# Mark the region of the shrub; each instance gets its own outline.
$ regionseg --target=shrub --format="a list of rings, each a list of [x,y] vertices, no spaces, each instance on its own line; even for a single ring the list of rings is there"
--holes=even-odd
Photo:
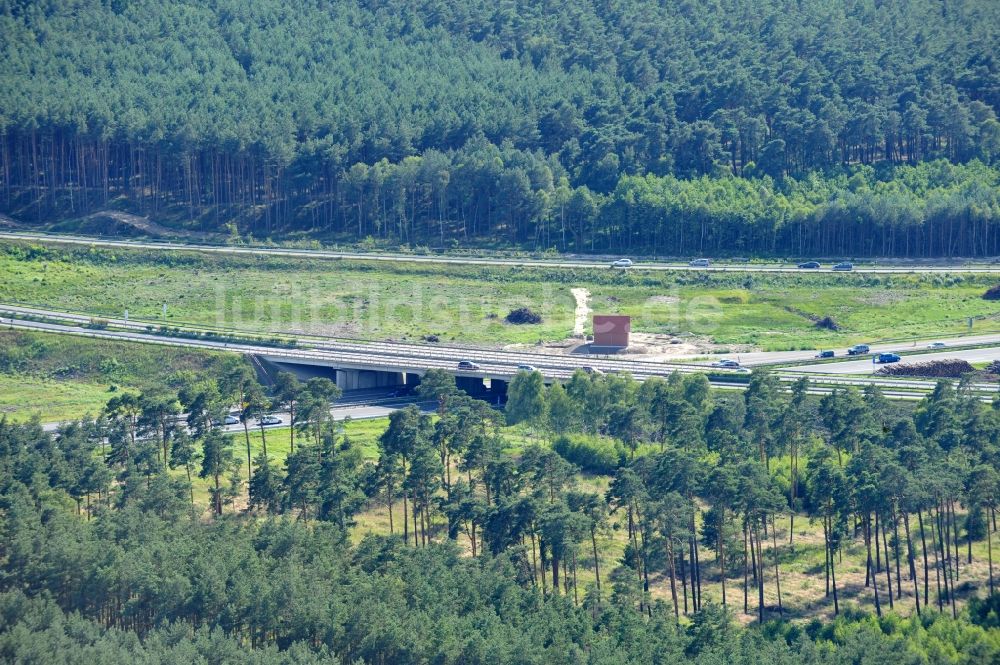
[[[562,435],[556,439],[553,445],[554,451],[567,461],[579,466],[582,470],[596,474],[613,475],[618,468],[626,464],[627,454],[624,447],[620,442],[579,435]]]
[[[530,324],[538,324],[542,322],[542,317],[538,314],[526,307],[521,307],[510,312],[506,317],[506,322],[517,325]]]
[[[826,316],[816,322],[815,325],[817,328],[834,331],[839,331],[839,326],[830,316]]]
[[[986,300],[1000,300],[1000,283],[999,285],[994,286],[989,289],[983,294],[982,298]]]

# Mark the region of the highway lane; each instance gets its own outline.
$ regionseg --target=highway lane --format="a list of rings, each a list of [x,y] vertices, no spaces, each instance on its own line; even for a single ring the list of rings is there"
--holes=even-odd
[[[433,349],[431,354],[425,346],[410,354],[395,348],[392,354],[364,344],[347,345],[343,348],[282,348],[269,346],[161,336],[148,333],[90,329],[78,326],[0,317],[0,325],[14,328],[75,335],[85,337],[234,352],[260,356],[273,361],[345,369],[422,373],[433,368],[445,369],[458,376],[509,380],[517,373],[519,364],[530,363],[535,357],[530,354],[495,352],[482,352],[482,357],[468,350]],[[579,368],[590,367],[607,372],[631,372],[638,380],[655,376],[665,377],[675,371],[700,371],[692,366],[680,367],[658,363],[570,356],[546,356],[547,363],[534,366],[548,379],[566,380]],[[458,360],[470,357],[481,365],[479,370],[457,370]]]
[[[420,358],[443,360],[446,366],[465,359],[507,368],[512,375],[518,365],[530,365],[544,371],[572,371],[583,366],[595,367],[604,371],[627,371],[636,375],[660,375],[674,371],[704,371],[716,359],[695,361],[705,356],[683,356],[671,361],[645,360],[626,355],[565,355],[526,350],[506,351],[425,343],[387,342],[310,338],[299,341],[298,350],[322,350],[338,353],[346,352],[365,355],[377,355],[384,358]],[[145,333],[155,323],[51,310],[43,308],[0,303],[0,314],[40,317],[73,323],[85,328],[96,318],[115,327]],[[966,337],[874,344],[871,349],[876,352],[910,351],[925,347],[932,341],[944,341],[949,346],[981,344],[1000,344],[1000,332]],[[725,355],[747,366],[772,365],[814,359],[816,351],[756,352]],[[839,369],[840,362],[809,365],[811,374],[850,373]],[[180,328],[204,332],[198,328],[180,324]],[[846,349],[837,349],[838,357],[846,356]],[[275,351],[275,347],[267,347],[263,355]],[[945,348],[942,353],[958,353]],[[271,334],[246,332],[241,334]]]
[[[985,348],[969,349],[915,354],[902,356],[898,364],[915,364],[932,361],[958,359],[965,360],[971,363],[1000,361],[1000,347]],[[885,365],[873,363],[873,356],[870,355],[858,360],[798,366],[786,368],[782,371],[812,374],[821,373],[834,375],[841,374],[871,374]],[[906,351],[906,349],[888,348],[884,351]]]
[[[0,239],[113,248],[154,250],[161,251],[188,251],[237,255],[248,255],[340,260],[346,259],[370,261],[430,263],[448,265],[489,265],[527,267],[579,269],[584,268],[609,269],[611,261],[580,258],[562,258],[553,260],[376,253],[258,247],[188,244],[184,243],[120,240],[80,236],[61,236],[33,233],[0,232]],[[637,262],[631,270],[665,271],[750,272],[830,273],[833,263],[819,270],[801,270],[794,264],[758,264],[718,262],[708,267],[691,266],[684,262]],[[854,273],[977,273],[1000,274],[1000,263],[964,263],[953,265],[900,263],[882,266],[863,264],[856,265]]]
[[[157,343],[168,341],[196,341],[205,348],[241,350],[281,361],[293,362],[297,359],[319,361],[340,361],[346,363],[341,369],[355,368],[354,365],[382,365],[394,368],[385,371],[408,371],[437,367],[453,370],[460,360],[470,360],[480,364],[487,373],[502,378],[514,376],[519,365],[529,365],[554,378],[564,378],[580,367],[592,367],[605,371],[630,372],[638,376],[666,375],[675,371],[703,371],[703,367],[681,363],[666,363],[649,360],[637,360],[630,356],[601,356],[548,354],[531,351],[504,351],[430,344],[328,340],[308,340],[293,349],[270,346],[226,343],[209,340],[186,340],[147,333],[147,323],[21,306],[0,304],[0,313],[47,318],[61,323],[35,322],[10,319],[20,324],[37,323],[46,328],[68,322],[70,328],[77,328],[80,334],[105,332],[127,339]],[[113,326],[127,328],[122,331],[101,331],[85,327],[96,317]]]
[[[871,350],[876,353],[887,352],[910,352],[925,349],[930,353],[928,345],[934,342],[942,342],[946,344],[945,348],[934,351],[938,355],[951,352],[948,347],[982,345],[996,345],[1000,348],[1000,332],[991,334],[973,335],[961,337],[942,337],[930,339],[877,343],[870,344]],[[721,357],[736,359],[743,365],[751,366],[797,362],[814,359],[819,350],[797,350],[799,351],[753,352],[726,355]],[[823,347],[835,351],[838,358],[847,356],[847,348]],[[678,357],[679,360],[698,358],[705,358],[703,353],[701,356]]]
[[[676,371],[688,373],[712,371],[738,379],[739,371],[713,369],[706,364],[678,364],[611,356],[600,357],[546,354],[534,352],[485,350],[410,343],[326,341],[315,345],[290,348],[163,336],[149,333],[144,323],[117,319],[102,319],[115,326],[121,326],[127,330],[99,330],[86,327],[92,319],[89,315],[60,312],[34,307],[0,305],[0,313],[47,317],[47,321],[31,321],[14,318],[0,318],[0,322],[14,327],[99,338],[229,351],[260,356],[278,362],[348,369],[422,373],[428,369],[439,368],[461,376],[510,380],[521,365],[532,365],[548,379],[565,380],[581,367],[591,367],[607,372],[628,372],[641,381],[654,376],[665,377]],[[779,375],[787,380],[805,373],[821,383],[823,375],[872,374],[870,357],[859,361],[820,363],[788,368],[779,368]],[[923,360],[946,357],[963,357],[975,363],[1000,358],[1000,348],[991,347],[920,354],[912,357]],[[910,390],[929,387],[927,381],[891,379],[841,379],[829,383],[861,386],[875,382],[887,389]],[[469,359],[480,364],[481,370],[459,371],[456,366],[461,359]],[[906,350],[897,345],[884,344],[884,350]],[[757,356],[772,358],[785,352],[769,355],[762,353]],[[792,354],[812,354],[812,352],[788,352]],[[983,336],[981,340],[990,340],[995,336]],[[996,386],[982,387],[986,390],[995,390]]]
[[[458,371],[454,361],[440,358],[427,359],[421,356],[382,358],[378,349],[367,353],[306,349],[279,349],[263,346],[165,337],[137,332],[86,329],[80,326],[5,318],[0,318],[0,324],[12,328],[107,339],[182,347],[210,349],[271,357],[279,360],[293,360],[303,364],[324,365],[343,369],[357,367],[385,371],[413,372],[422,373],[433,366],[444,369],[455,375],[468,377],[510,379],[516,371],[517,354],[496,353],[510,356],[504,364],[483,364],[481,371]],[[913,379],[899,379],[875,377],[848,377],[826,376],[817,373],[809,377],[813,381],[812,394],[827,394],[835,388],[848,386],[863,387],[870,384],[879,385],[889,398],[910,400],[921,399],[933,388],[933,382]],[[722,389],[743,389],[746,375],[736,372],[720,372],[710,380],[713,386]],[[630,372],[637,380],[645,380],[654,376],[665,377],[677,369],[671,366],[643,363],[642,371]],[[564,368],[538,368],[548,380],[567,380],[578,365]],[[986,399],[997,391],[997,385],[977,385],[975,389],[984,394]],[[798,378],[800,373],[778,372],[779,379],[787,385]],[[685,371],[708,371],[707,367],[694,368],[686,366]],[[616,360],[602,361],[606,367],[614,368]],[[576,359],[569,357],[570,362],[595,362],[584,358]]]

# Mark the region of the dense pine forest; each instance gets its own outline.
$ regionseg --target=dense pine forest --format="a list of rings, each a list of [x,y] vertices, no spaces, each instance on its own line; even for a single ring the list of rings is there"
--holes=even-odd
[[[672,255],[695,253],[932,257],[1000,255],[1000,59],[1000,4],[984,0],[721,0],[716,2],[568,0],[562,2],[399,0],[316,1],[2,0],[0,18],[0,208],[24,224],[72,219],[112,207],[192,230],[277,238],[304,235],[326,239],[447,247],[477,245]]]
[[[753,373],[745,393],[712,390],[702,374],[636,383],[626,375],[575,375],[564,385],[544,386],[538,374],[523,372],[512,383],[506,414],[463,394],[445,372],[431,370],[418,390],[438,408],[433,415],[410,408],[394,412],[371,457],[365,455],[327,408],[340,392],[325,378],[300,382],[285,373],[266,391],[246,363],[234,360],[207,377],[179,373],[167,388],[114,396],[99,417],[65,425],[50,435],[37,424],[0,421],[0,659],[10,662],[676,663],[987,663],[1000,658],[1000,630],[993,557],[999,489],[1000,410],[945,380],[920,404],[890,403],[875,388],[811,397],[805,378],[787,394],[767,372]],[[267,454],[268,436],[259,455],[249,460],[251,418],[277,406],[294,413],[289,453],[281,461]],[[238,404],[245,431],[226,436],[216,426],[231,404]],[[537,442],[517,445],[505,438],[507,422],[535,429]],[[598,555],[610,541],[624,545],[611,566]],[[357,523],[383,513],[389,526],[380,533]],[[788,573],[802,555],[814,557],[803,573]],[[196,479],[206,481],[208,498],[196,498]]]

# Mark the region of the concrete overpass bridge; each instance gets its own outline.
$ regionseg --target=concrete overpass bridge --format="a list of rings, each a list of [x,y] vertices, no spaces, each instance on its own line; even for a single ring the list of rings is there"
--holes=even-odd
[[[189,327],[182,332],[193,336],[168,336],[153,330],[154,326],[141,322],[101,318],[107,324],[95,329],[92,316],[35,308],[0,304],[0,325],[14,329],[33,330],[86,337],[240,353],[267,364],[305,374],[323,372],[346,391],[415,385],[429,369],[443,369],[455,376],[458,387],[474,395],[502,395],[520,366],[528,365],[540,372],[546,382],[568,380],[577,369],[587,367],[607,373],[628,373],[640,381],[655,377],[667,377],[675,372],[710,372],[710,383],[721,389],[742,389],[745,385],[747,374],[702,365],[635,360],[625,356],[590,356],[556,355],[525,351],[506,351],[425,344],[339,340],[309,340],[310,346],[283,347],[249,342],[230,342],[193,335],[208,332]],[[813,372],[797,373],[778,369],[774,374],[786,384],[805,376],[812,382],[814,394],[826,394],[837,387],[878,385],[889,398],[906,400],[921,399],[933,389],[933,380],[826,375]],[[988,400],[998,392],[997,384],[976,384],[972,387]],[[469,359],[479,366],[478,370],[459,369],[458,362]]]
[[[322,374],[331,377],[344,391],[399,386],[413,386],[429,369],[444,369],[454,376],[459,387],[471,393],[505,393],[507,384],[522,366],[531,366],[541,373],[546,382],[568,380],[576,370],[587,367],[606,373],[627,372],[640,381],[656,376],[666,377],[675,372],[705,372],[705,366],[637,360],[626,357],[583,355],[557,355],[526,351],[507,351],[429,344],[310,339],[305,346],[286,347],[249,342],[220,341],[204,336],[207,331],[189,327],[174,335],[164,335],[148,323],[101,317],[101,328],[94,328],[94,316],[28,307],[0,304],[0,324],[10,327],[107,339],[242,353],[279,369],[292,371],[303,376]],[[473,361],[480,369],[459,369],[461,360]]]

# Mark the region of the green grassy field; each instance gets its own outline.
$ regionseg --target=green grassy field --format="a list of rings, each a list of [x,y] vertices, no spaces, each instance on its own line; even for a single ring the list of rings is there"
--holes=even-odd
[[[572,334],[575,304],[570,288],[589,289],[595,313],[625,313],[633,316],[633,331],[652,333],[694,333],[724,345],[750,345],[767,350],[810,348],[905,337],[934,337],[967,332],[967,317],[977,317],[973,332],[1000,331],[999,306],[980,297],[997,279],[989,276],[935,276],[837,274],[662,273],[658,272],[471,266],[211,255],[183,252],[171,254],[125,250],[52,249],[7,243],[0,244],[0,301],[19,302],[108,316],[121,316],[127,308],[134,319],[228,327],[257,331],[297,331],[379,339],[418,339],[435,334],[440,340],[492,344],[561,340]],[[544,318],[538,325],[509,325],[503,320],[507,313],[520,306],[529,306]],[[841,327],[837,332],[816,328],[816,320],[829,316]]]
[[[15,420],[25,420],[37,414],[44,423],[79,418],[87,414],[96,414],[117,391],[126,390],[140,391],[169,386],[178,373],[188,371],[198,373],[212,372],[212,367],[222,358],[222,354],[42,333],[0,330],[0,414]]]

